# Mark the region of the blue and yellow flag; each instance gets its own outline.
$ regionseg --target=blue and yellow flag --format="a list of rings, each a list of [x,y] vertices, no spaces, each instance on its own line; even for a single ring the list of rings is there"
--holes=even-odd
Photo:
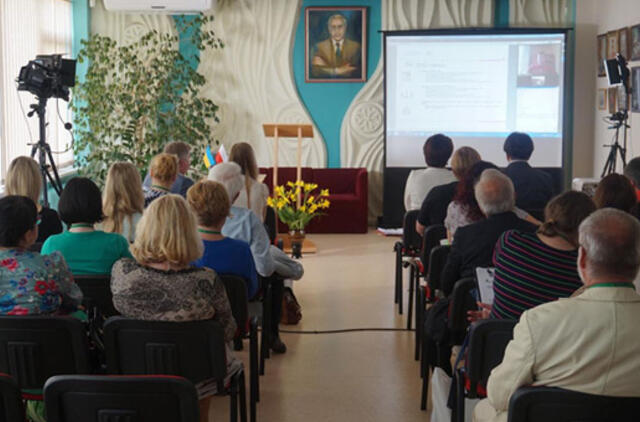
[[[216,164],[210,146],[207,146],[205,152],[203,159],[206,166],[209,168]]]

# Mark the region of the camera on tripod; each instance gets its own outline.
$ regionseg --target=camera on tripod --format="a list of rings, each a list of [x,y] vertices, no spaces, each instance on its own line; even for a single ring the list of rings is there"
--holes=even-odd
[[[621,110],[611,115],[608,119],[611,121],[618,122],[622,122],[628,119],[628,111],[626,110]]]
[[[53,55],[39,55],[25,66],[21,68],[18,78],[18,90],[22,90],[27,91],[35,95],[39,98],[59,98],[69,101],[69,88],[75,86],[76,60],[67,59],[63,59],[61,54],[55,54]]]

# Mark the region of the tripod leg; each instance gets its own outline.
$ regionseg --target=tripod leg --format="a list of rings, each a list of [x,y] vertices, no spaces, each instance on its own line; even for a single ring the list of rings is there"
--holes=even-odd
[[[58,195],[60,195],[62,191],[62,184],[60,180],[56,165],[55,164],[49,144],[45,144],[45,149],[55,178],[55,182],[52,178],[51,182],[54,188]],[[49,175],[49,176],[51,180],[51,176]]]

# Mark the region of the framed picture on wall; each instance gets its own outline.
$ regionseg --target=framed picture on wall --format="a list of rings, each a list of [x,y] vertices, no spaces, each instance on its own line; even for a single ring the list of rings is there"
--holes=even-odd
[[[597,36],[597,49],[598,59],[597,74],[600,78],[606,76],[604,61],[607,56],[607,34],[602,34]]]
[[[631,112],[640,112],[640,67],[632,67],[631,70],[631,85],[632,89],[631,102]]]
[[[598,90],[597,98],[598,110],[606,110],[607,108],[607,89],[603,88]]]
[[[608,88],[608,104],[609,112],[610,114],[614,114],[617,110],[617,91],[618,93],[617,87],[612,87]]]
[[[630,52],[631,60],[640,60],[640,24],[630,27],[630,44],[631,42]]]
[[[615,58],[617,53],[619,52],[619,35],[618,31],[611,31],[607,33],[607,59],[611,59]]]
[[[367,36],[367,7],[307,7],[305,12],[305,82],[366,82]]]
[[[630,45],[629,28],[624,27],[618,30],[619,49],[619,53],[628,61],[630,57]]]

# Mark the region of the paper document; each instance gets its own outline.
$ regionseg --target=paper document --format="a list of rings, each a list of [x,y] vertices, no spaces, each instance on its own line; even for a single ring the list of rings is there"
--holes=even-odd
[[[476,269],[476,276],[479,288],[480,302],[491,305],[493,304],[494,298],[493,284],[495,275],[495,268],[491,267],[488,268],[478,267]]]

